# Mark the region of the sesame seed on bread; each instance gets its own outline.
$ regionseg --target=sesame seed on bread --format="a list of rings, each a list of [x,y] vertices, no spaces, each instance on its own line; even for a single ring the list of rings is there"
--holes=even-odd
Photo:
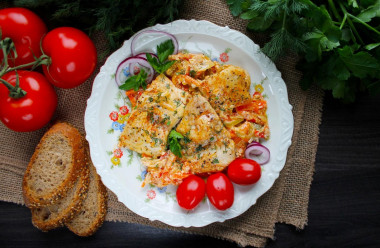
[[[47,205],[53,205],[61,199],[66,197],[67,192],[73,187],[83,166],[85,157],[83,138],[78,130],[70,124],[63,122],[59,122],[54,125],[46,132],[37,146],[25,172],[23,183],[23,193],[25,204],[31,208],[35,208]]]
[[[66,197],[61,199],[54,204],[31,209],[32,215],[32,221],[33,225],[43,231],[47,231],[57,227],[63,226],[66,221],[73,219],[75,215],[79,212],[82,207],[83,202],[87,195],[90,181],[89,172],[89,168],[87,163],[85,163],[80,170],[80,174],[74,185],[67,193]]]
[[[72,220],[66,223],[66,225],[71,231],[80,236],[89,236],[96,232],[97,230],[102,224],[105,218],[107,210],[107,193],[106,189],[97,173],[95,168],[92,163],[90,157],[88,147],[86,147],[87,153],[90,169],[90,181],[89,190],[87,196],[84,201],[82,208]]]

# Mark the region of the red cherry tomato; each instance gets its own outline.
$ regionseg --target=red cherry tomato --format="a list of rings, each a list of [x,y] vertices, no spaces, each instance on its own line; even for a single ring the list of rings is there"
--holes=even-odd
[[[95,46],[89,37],[83,32],[77,29],[70,27],[61,27],[52,30],[45,36],[42,43],[42,47],[45,54],[51,57],[51,64],[47,66],[43,64],[43,72],[50,82],[54,85],[61,88],[73,88],[85,82],[95,70],[97,59],[97,54]]]
[[[206,191],[208,198],[214,207],[215,207],[220,210],[225,210],[231,207],[234,201],[234,190],[233,185],[226,175],[220,172],[218,172],[208,177],[206,185]]]
[[[31,11],[27,9],[23,8],[6,8],[0,10],[0,27],[3,39],[7,37],[11,38],[15,45],[18,57],[15,59],[9,59],[8,61],[11,66],[15,66],[32,62],[35,60],[33,54],[37,57],[41,56],[40,44],[42,37],[46,34],[47,30],[46,26],[42,20],[35,14]],[[2,51],[0,49],[0,61],[2,61],[4,56]]]
[[[249,159],[238,158],[233,161],[232,161],[228,167],[228,169],[227,174],[231,181],[237,184],[243,185],[247,185],[256,183],[261,177],[261,167],[256,161]]]
[[[20,88],[27,92],[25,96],[17,99],[9,97],[9,89],[2,84],[0,84],[0,120],[9,128],[15,131],[24,132],[33,131],[41,128],[50,121],[57,106],[57,96],[52,85],[49,83],[43,75],[37,72],[18,70]],[[10,72],[1,77],[10,83],[10,84],[15,85],[16,81],[16,76],[15,72]]]
[[[206,185],[203,179],[195,175],[192,175],[186,178],[185,178],[183,182],[178,186],[176,193],[177,199],[179,206],[180,206],[185,209],[190,210],[194,208],[201,202],[205,195],[206,189]]]

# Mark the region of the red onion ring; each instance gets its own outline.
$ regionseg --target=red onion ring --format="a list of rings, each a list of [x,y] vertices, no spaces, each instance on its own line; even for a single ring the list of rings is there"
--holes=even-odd
[[[245,152],[245,157],[249,159],[251,159],[255,161],[261,165],[263,165],[269,162],[270,158],[270,152],[268,148],[258,142],[253,142],[249,144],[248,145]]]
[[[133,57],[137,57],[147,59],[146,56],[147,53],[140,53],[136,55]],[[158,60],[158,56],[156,54],[152,53],[149,52],[148,55],[149,53],[152,57],[156,57]]]
[[[125,81],[127,78],[123,71],[128,65],[130,69],[132,64],[138,64],[147,69],[147,72],[148,76],[146,81],[149,83],[152,81],[155,74],[155,71],[146,59],[139,57],[128,57],[119,64],[116,71],[115,80],[118,86],[122,85]]]
[[[131,42],[131,52],[132,56],[136,56],[137,55],[136,50],[136,43],[138,38],[142,35],[150,33],[151,34],[159,34],[167,36],[173,41],[174,49],[174,54],[177,54],[179,50],[179,47],[178,42],[174,35],[171,34],[164,31],[152,30],[145,30],[136,34],[133,38]]]

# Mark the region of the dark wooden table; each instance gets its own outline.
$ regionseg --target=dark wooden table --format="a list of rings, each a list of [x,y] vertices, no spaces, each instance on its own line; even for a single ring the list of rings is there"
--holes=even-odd
[[[329,95],[325,96],[322,123],[320,127],[320,137],[316,161],[314,178],[310,193],[309,214],[308,226],[303,230],[297,230],[292,226],[281,224],[276,225],[276,240],[268,243],[267,247],[380,247],[380,97],[370,97],[361,95],[355,104],[345,105],[333,99]],[[39,247],[43,246],[66,247],[146,247],[153,248],[206,247],[210,248],[239,247],[234,243],[215,239],[208,237],[179,233],[135,224],[106,222],[94,236],[87,238],[80,238],[65,229],[43,233],[32,226],[29,210],[25,207],[9,203],[0,202],[0,247]]]

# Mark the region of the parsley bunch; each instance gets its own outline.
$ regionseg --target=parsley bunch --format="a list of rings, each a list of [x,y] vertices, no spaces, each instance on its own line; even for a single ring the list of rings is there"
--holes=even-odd
[[[325,90],[331,90],[333,96],[345,102],[354,102],[358,91],[367,91],[373,95],[380,94],[380,0],[329,0],[321,1],[299,0],[272,0],[268,1],[258,0],[227,0],[232,14],[248,21],[247,29],[256,32],[265,32],[270,35],[270,39],[261,50],[267,55],[274,60],[290,51],[294,52],[303,57],[298,66],[303,72],[303,78],[300,82],[302,89],[308,89],[314,82]]]

